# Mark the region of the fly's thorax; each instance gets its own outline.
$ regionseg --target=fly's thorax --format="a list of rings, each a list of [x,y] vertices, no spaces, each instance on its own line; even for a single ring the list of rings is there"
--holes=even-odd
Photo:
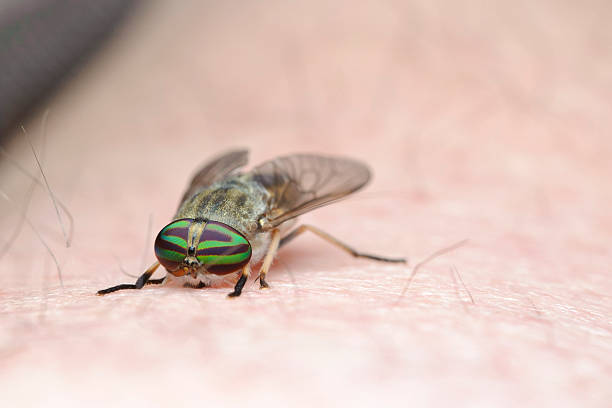
[[[180,206],[175,218],[204,218],[218,221],[234,228],[249,237],[260,228],[259,220],[268,210],[267,206],[269,194],[256,182],[241,175],[237,175],[225,180],[215,183],[186,199]]]
[[[195,276],[199,273],[209,273],[219,275],[224,275],[240,270],[250,261],[252,253],[251,245],[245,236],[237,230],[221,222],[204,219],[183,218],[173,221],[162,229],[155,240],[155,254],[160,263],[174,276],[182,276],[188,274]]]

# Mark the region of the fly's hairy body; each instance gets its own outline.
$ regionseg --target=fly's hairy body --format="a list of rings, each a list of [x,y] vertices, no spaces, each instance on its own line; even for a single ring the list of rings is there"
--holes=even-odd
[[[362,188],[370,179],[369,169],[362,163],[349,159],[306,154],[289,155],[268,161],[243,174],[237,171],[248,162],[248,151],[238,150],[224,154],[209,162],[195,174],[183,197],[173,221],[161,230],[155,241],[155,253],[158,259],[134,284],[124,284],[99,291],[99,295],[125,289],[139,289],[150,283],[160,284],[173,280],[181,281],[187,286],[200,288],[220,280],[225,280],[227,275],[241,272],[231,297],[239,296],[251,270],[251,265],[263,261],[258,278],[262,288],[269,288],[265,278],[278,248],[305,231],[311,231],[354,256],[389,262],[405,262],[404,258],[387,258],[358,252],[315,227],[304,225],[289,232],[298,216],[344,197]],[[161,264],[168,272],[165,278],[151,280],[151,275]]]

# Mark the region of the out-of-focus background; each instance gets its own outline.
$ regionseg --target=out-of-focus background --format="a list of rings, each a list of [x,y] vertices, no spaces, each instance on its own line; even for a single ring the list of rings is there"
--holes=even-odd
[[[55,90],[61,86],[63,80],[68,80],[95,50],[99,48],[121,23],[134,2],[123,0],[112,0],[103,2],[64,0],[4,0],[0,6],[0,62],[3,68],[0,80],[0,136],[5,136],[14,127],[22,122],[31,111]]]
[[[608,206],[612,123],[612,9],[607,2],[511,1],[486,2],[376,1],[81,2],[62,0],[5,1],[0,7],[0,126],[3,155],[0,162],[0,226],[4,232],[0,248],[0,392],[11,405],[168,405],[172,403],[254,405],[422,404],[442,406],[606,406],[610,399],[612,341],[609,267],[612,220]],[[302,217],[362,249],[381,254],[409,256],[412,264],[444,246],[468,237],[471,244],[431,264],[417,275],[405,297],[399,298],[410,271],[405,267],[352,260],[312,237],[302,237],[280,253],[269,278],[273,289],[263,294],[249,284],[241,300],[227,302],[228,287],[195,291],[159,287],[98,299],[95,290],[134,279],[152,259],[151,240],[172,215],[190,176],[205,159],[236,146],[251,148],[251,164],[291,152],[307,151],[349,156],[368,162],[375,176],[367,192]],[[67,249],[49,193],[33,184],[23,170],[41,179],[28,139],[36,150],[54,195],[74,216],[74,239]],[[46,244],[62,269],[64,289],[60,285],[56,268]]]

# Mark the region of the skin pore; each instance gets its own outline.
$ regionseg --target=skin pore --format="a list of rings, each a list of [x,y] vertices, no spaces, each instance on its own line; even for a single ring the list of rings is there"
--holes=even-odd
[[[609,270],[612,221],[610,213],[612,54],[608,49],[610,9],[604,4],[488,2],[466,5],[424,2],[314,2],[299,4],[153,2],[142,7],[107,47],[69,81],[26,126],[35,148],[41,149],[40,121],[45,107],[50,109],[42,164],[56,198],[67,205],[75,219],[73,242],[68,249],[47,191],[35,189],[27,217],[52,249],[63,271],[63,290],[52,260],[27,224],[0,263],[0,392],[16,406],[79,402],[91,405],[168,405],[178,400],[199,405],[315,404],[481,406],[604,406],[610,399],[612,337]],[[251,149],[250,166],[293,151],[351,156],[370,165],[375,178],[363,192],[299,218],[362,251],[392,257],[407,256],[413,266],[435,251],[467,238],[468,244],[423,266],[402,297],[411,269],[407,266],[354,259],[307,231],[281,249],[266,279],[272,288],[261,292],[251,278],[239,299],[227,300],[232,283],[202,290],[155,286],[98,297],[95,291],[120,283],[134,283],[120,269],[137,276],[154,261],[152,242],[159,229],[168,223],[192,174],[207,159],[237,146]],[[3,201],[2,228],[8,238],[17,224],[31,182],[6,161],[1,162],[0,187],[18,206]],[[6,147],[13,159],[37,175],[37,168],[26,138],[17,137]]]

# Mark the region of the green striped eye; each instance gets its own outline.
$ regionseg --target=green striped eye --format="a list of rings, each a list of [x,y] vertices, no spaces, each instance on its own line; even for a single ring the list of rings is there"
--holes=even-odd
[[[191,219],[180,219],[169,224],[160,231],[155,241],[154,247],[156,256],[158,260],[169,272],[173,272],[181,268],[183,262],[188,253],[188,245],[189,229],[193,222]]]
[[[155,254],[159,261],[168,271],[177,275],[182,275],[185,267],[192,269],[204,268],[208,273],[222,275],[237,271],[244,267],[250,260],[252,252],[250,244],[244,235],[228,225],[219,222],[207,220],[180,219],[170,223],[160,231],[155,242]]]

